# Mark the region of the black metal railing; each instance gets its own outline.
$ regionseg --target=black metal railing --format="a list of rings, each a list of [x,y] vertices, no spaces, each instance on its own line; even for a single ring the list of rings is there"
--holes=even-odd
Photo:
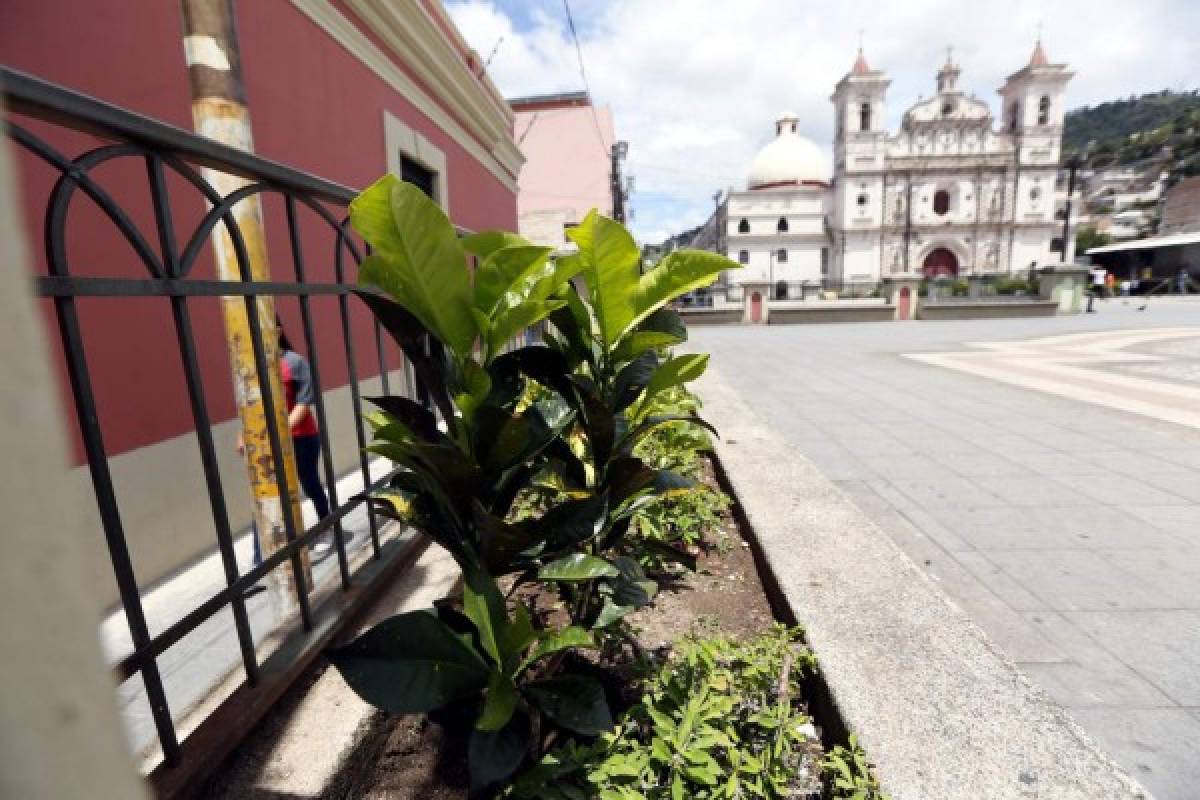
[[[364,249],[345,223],[345,207],[356,194],[352,189],[241,151],[1,66],[9,138],[58,175],[45,203],[43,225],[46,274],[35,276],[36,293],[51,301],[81,440],[119,595],[132,640],[132,650],[114,666],[119,680],[141,676],[163,757],[149,775],[158,793],[169,796],[218,761],[337,633],[339,623],[364,604],[414,556],[412,549],[383,545],[375,518],[369,512],[371,558],[353,568],[346,551],[342,520],[365,503],[365,493],[384,484],[391,474],[373,482],[365,449],[359,360],[351,324],[350,289]],[[158,298],[168,305],[212,516],[214,540],[224,573],[225,586],[154,636],[150,633],[113,480],[77,305],[81,298]],[[250,570],[239,571],[191,315],[193,298],[243,297],[247,307],[255,365],[267,413],[269,441],[276,463],[282,463],[285,432],[277,428],[267,362],[256,297],[297,297],[315,391],[315,411],[322,441],[322,466],[332,512],[307,530],[298,530],[287,513],[287,543]],[[178,734],[159,669],[161,654],[227,607],[231,608],[245,680],[185,738]],[[67,249],[68,210],[79,195],[89,198],[130,246],[147,273],[142,278],[74,275]],[[350,393],[363,493],[339,499],[322,384],[319,340],[340,337]],[[283,198],[294,280],[253,281],[246,245],[232,209],[239,201],[258,195]],[[298,592],[300,628],[260,662],[247,613],[245,592],[273,569],[289,563]],[[95,173],[103,164],[138,162],[151,198],[155,244],[151,243]],[[330,530],[336,549],[339,586],[327,601],[313,607],[302,563],[302,549]],[[333,232],[333,283],[308,280],[300,218],[301,207],[313,212],[304,216]],[[231,237],[241,281],[194,278],[191,273],[218,223]],[[107,142],[76,156],[66,155],[32,132],[25,119],[95,135]],[[210,208],[186,238],[177,238],[178,216],[168,190],[168,175],[201,197]],[[317,331],[309,301],[318,296],[335,296],[340,329]],[[198,169],[209,168],[245,178],[246,186],[222,196]],[[374,323],[374,366],[387,393],[388,356],[379,327]],[[277,468],[278,491],[285,510],[290,500],[285,471]]]

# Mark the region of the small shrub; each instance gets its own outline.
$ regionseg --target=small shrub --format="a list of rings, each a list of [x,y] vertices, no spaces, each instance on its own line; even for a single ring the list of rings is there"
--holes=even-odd
[[[838,745],[829,752],[822,763],[830,788],[830,795],[833,800],[890,800],[881,789],[871,770],[870,765],[863,750],[857,741],[857,737],[852,734],[849,738],[849,747]]]
[[[813,753],[817,751],[816,730],[797,704],[802,674],[815,666],[811,654],[798,645],[799,631],[778,625],[766,634],[744,642],[719,636],[684,638],[673,657],[647,680],[644,698],[625,715],[616,728],[587,747],[569,743],[547,754],[539,764],[517,779],[507,796],[513,798],[599,798],[603,800],[679,800],[683,798],[780,798],[813,797],[818,790]]]

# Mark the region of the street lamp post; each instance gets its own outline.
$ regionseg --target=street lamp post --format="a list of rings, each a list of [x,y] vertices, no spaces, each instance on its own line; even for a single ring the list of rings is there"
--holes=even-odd
[[[1075,153],[1068,162],[1068,182],[1063,225],[1061,254],[1063,263],[1066,263],[1069,245],[1070,223],[1072,208],[1072,199],[1075,185],[1076,173],[1081,163],[1081,157]]]

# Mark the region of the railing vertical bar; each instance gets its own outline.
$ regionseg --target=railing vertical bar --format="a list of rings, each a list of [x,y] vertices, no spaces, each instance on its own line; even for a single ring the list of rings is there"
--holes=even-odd
[[[219,551],[227,585],[233,585],[240,577],[231,528],[216,455],[186,297],[173,295],[170,299],[174,325],[202,462]],[[161,159],[157,156],[146,156],[152,199],[164,266],[169,276],[178,277],[178,254],[168,192],[165,183]],[[244,598],[238,594],[231,601],[235,627],[247,680],[252,687],[259,682],[259,667]]]
[[[256,374],[258,378],[268,436],[275,467],[276,482],[287,542],[293,542],[297,537],[296,521],[292,512],[292,502],[282,441],[282,434],[277,423],[270,368],[267,361],[262,334],[258,297],[253,295],[245,295],[245,302]],[[296,548],[290,557],[297,600],[304,631],[312,631],[313,623],[308,593],[310,588],[307,581],[300,549]],[[248,282],[253,280],[248,253],[239,231],[233,229],[228,231],[235,250],[241,281]]]
[[[339,506],[336,475],[334,470],[322,386],[317,345],[313,329],[309,295],[301,293],[299,299],[306,348],[314,386],[314,402],[317,419],[327,491],[331,510]],[[293,263],[297,282],[305,285],[306,279],[302,247],[296,215],[296,203],[292,193],[285,194],[285,205]],[[350,588],[351,580],[342,524],[340,519],[334,523],[333,534],[343,591]]]
[[[377,318],[373,321],[375,343],[379,367],[379,371],[382,391],[383,395],[389,395],[390,391],[388,371],[385,355],[384,341],[382,334],[382,328]]]
[[[78,318],[74,298],[55,298],[55,309],[68,367],[68,372],[89,468],[117,585],[135,651],[150,644],[149,632],[125,536],[100,429],[85,356],[81,342]],[[144,665],[140,671],[165,762],[171,766],[180,763],[180,748],[156,659]]]
[[[372,483],[370,474],[366,448],[367,444],[363,421],[362,405],[356,367],[347,296],[342,294],[338,298],[349,384],[351,395],[355,429],[358,446],[360,463],[364,486],[368,486]],[[344,266],[344,240],[347,235],[343,229],[339,233],[338,238],[335,243],[335,282],[345,283]],[[380,543],[377,522],[368,502],[366,510],[370,532],[374,558],[380,558]]]
[[[74,297],[55,297],[54,304],[74,405],[116,583],[135,650],[146,647],[151,639],[113,485],[83,344]],[[165,762],[172,767],[180,762],[180,747],[156,659],[142,666],[141,674]],[[68,191],[59,196],[58,187],[77,182],[69,172],[64,171],[58,180],[53,196],[60,199],[47,210],[44,225],[44,244],[50,275],[67,276],[65,229]]]

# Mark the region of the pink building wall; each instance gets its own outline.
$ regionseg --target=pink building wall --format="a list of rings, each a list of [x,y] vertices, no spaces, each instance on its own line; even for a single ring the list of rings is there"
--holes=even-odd
[[[595,108],[589,105],[520,104],[514,103],[516,116],[514,135],[526,160],[518,180],[518,215],[522,217],[539,212],[564,211],[564,222],[579,222],[592,207],[609,216],[613,212],[610,182],[610,151],[615,138],[612,114],[607,105]]]

